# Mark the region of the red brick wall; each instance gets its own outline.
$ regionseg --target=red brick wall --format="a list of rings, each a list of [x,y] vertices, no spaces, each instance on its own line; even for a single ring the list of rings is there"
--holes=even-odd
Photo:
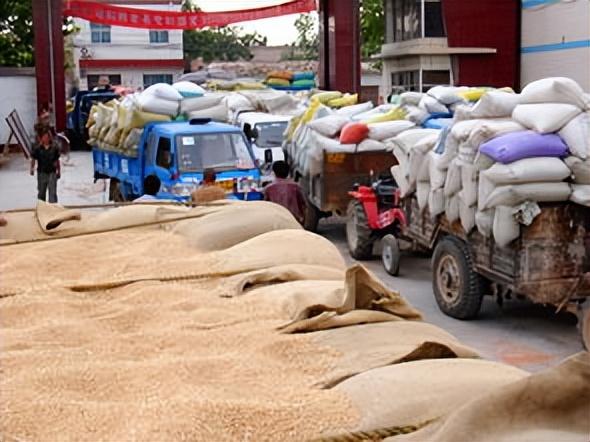
[[[458,59],[454,64],[456,84],[472,86],[482,85],[500,87],[509,86],[515,89],[519,88],[520,12],[520,0],[442,0],[444,18],[448,41],[450,47],[480,47],[493,48],[497,49],[497,54],[467,55],[454,56]]]

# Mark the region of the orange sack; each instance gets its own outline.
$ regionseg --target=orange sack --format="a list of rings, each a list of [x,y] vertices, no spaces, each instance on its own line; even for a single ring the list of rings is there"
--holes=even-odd
[[[368,126],[364,123],[358,122],[348,123],[342,128],[339,140],[341,144],[357,144],[363,141],[368,135],[369,130]]]

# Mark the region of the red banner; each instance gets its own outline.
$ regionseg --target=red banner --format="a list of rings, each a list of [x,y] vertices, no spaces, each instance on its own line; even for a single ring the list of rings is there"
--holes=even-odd
[[[234,23],[291,14],[308,12],[316,9],[315,0],[296,0],[278,5],[255,9],[215,12],[184,12],[162,11],[132,8],[81,0],[65,0],[64,5],[64,15],[82,18],[96,23],[127,27],[151,29],[192,29],[223,26]]]

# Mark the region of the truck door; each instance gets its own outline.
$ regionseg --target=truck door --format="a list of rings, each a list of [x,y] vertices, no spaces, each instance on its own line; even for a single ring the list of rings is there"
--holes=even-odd
[[[173,153],[171,147],[171,141],[168,137],[159,135],[153,132],[149,136],[147,141],[146,160],[146,175],[154,173],[159,177],[162,182],[166,182],[170,181],[173,171]]]

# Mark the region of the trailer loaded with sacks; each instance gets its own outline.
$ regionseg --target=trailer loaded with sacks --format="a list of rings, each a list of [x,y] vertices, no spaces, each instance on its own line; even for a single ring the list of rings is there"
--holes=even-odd
[[[420,99],[419,108],[426,99],[443,101],[454,115],[437,129],[432,122],[404,131],[388,142],[388,150],[392,151],[398,164],[393,167],[389,196],[381,191],[381,182],[353,189],[347,228],[349,249],[354,257],[366,259],[372,257],[373,243],[382,239],[382,260],[387,271],[396,275],[399,269],[401,243],[407,248],[432,251],[432,274],[434,295],[441,310],[452,317],[466,319],[477,316],[484,294],[494,295],[499,301],[514,296],[527,298],[537,303],[555,305],[558,309],[575,306],[580,316],[587,316],[590,292],[590,97],[572,80],[565,78],[548,78],[530,84],[519,94],[501,90],[487,91],[471,103],[460,98],[457,88],[434,88]]]

